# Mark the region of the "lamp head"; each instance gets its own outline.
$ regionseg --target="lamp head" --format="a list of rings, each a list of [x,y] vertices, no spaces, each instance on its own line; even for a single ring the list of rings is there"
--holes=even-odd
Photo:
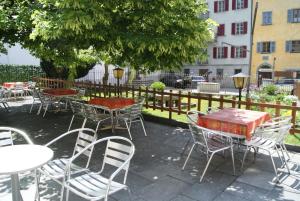
[[[119,67],[118,67],[113,70],[113,74],[116,79],[121,79],[122,78],[124,73],[124,69],[123,69]]]
[[[232,76],[234,83],[235,88],[239,89],[243,89],[246,86],[249,76],[243,73],[239,73],[237,74]]]

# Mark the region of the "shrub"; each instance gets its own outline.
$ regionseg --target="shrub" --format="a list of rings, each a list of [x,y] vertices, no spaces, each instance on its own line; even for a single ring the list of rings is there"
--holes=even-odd
[[[275,95],[277,94],[279,89],[278,88],[278,87],[272,84],[270,84],[268,85],[263,88],[263,92],[267,94],[268,95],[272,95],[270,96]]]
[[[293,103],[291,102],[294,102],[298,101],[298,97],[296,96],[290,95],[286,95],[288,96],[284,96],[283,101],[284,103],[289,105]]]
[[[160,90],[158,91],[163,91],[165,88],[166,87],[164,83],[160,82],[153,82],[150,86],[151,89]]]

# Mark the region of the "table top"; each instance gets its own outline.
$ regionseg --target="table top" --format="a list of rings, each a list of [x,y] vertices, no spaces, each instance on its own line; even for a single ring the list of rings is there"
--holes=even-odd
[[[244,125],[248,125],[247,124],[260,118],[265,116],[269,116],[270,115],[266,112],[264,112],[249,110],[240,109],[232,108],[227,108],[219,111],[208,114],[207,115],[201,116],[201,118],[217,120],[224,122],[233,123]]]
[[[103,106],[107,108],[112,110],[117,109],[123,108],[134,104],[135,103],[134,99],[129,98],[115,97],[111,97],[109,98],[95,98],[91,99],[88,103],[94,105]]]
[[[38,145],[31,145],[25,144],[27,145],[15,145],[11,146],[3,147],[0,148],[0,159],[1,163],[0,168],[0,175],[3,174],[14,174],[30,170],[35,169],[45,164],[53,158],[53,151],[49,148],[44,146]]]
[[[72,96],[77,95],[78,92],[77,91],[72,89],[59,88],[55,88],[53,89],[47,89],[43,90],[43,94],[44,93],[48,95],[57,96]]]

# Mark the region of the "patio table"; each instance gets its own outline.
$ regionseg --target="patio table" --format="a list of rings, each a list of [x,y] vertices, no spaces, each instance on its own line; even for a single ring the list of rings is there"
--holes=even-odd
[[[112,129],[112,132],[114,132],[114,129],[124,129],[122,128],[117,126],[117,121],[113,120],[115,119],[114,117],[116,116],[116,120],[119,112],[121,110],[135,103],[134,99],[129,98],[116,97],[112,97],[108,98],[94,98],[87,102],[95,107],[103,110],[109,112],[112,121],[112,125],[103,129]]]
[[[57,88],[53,89],[47,89],[43,90],[43,93],[51,96],[58,97],[63,97],[76,96],[78,92],[76,90],[70,89],[60,88]]]
[[[20,190],[19,178],[18,173],[24,172],[28,171],[33,170],[45,164],[52,159],[53,155],[53,151],[49,148],[44,146],[36,145],[14,145],[0,148],[0,157],[1,161],[0,170],[0,175],[11,175],[12,195],[12,201],[22,201],[23,199],[21,195]]]
[[[271,119],[270,115],[268,113],[264,112],[255,111],[232,108],[227,108],[216,112],[198,117],[198,125],[209,129],[222,131],[223,132],[230,133],[236,136],[232,137],[239,137],[241,136],[246,138],[246,140],[251,140],[251,136],[255,129],[255,128],[259,126],[265,122]]]

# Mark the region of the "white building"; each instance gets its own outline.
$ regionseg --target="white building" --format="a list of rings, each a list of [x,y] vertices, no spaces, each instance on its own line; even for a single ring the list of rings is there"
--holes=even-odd
[[[209,13],[209,17],[220,25],[216,28],[215,35],[215,41],[208,46],[208,58],[207,62],[184,66],[184,71],[186,74],[199,75],[203,75],[209,72],[211,77],[226,77],[242,72],[248,74],[249,57],[251,26],[251,0],[207,0]]]
[[[15,46],[10,47],[6,46],[7,50],[7,54],[0,54],[0,64],[19,65],[32,65],[39,66],[40,64],[40,60],[37,58],[31,55],[29,51],[23,48],[22,47],[20,44],[16,44]]]

